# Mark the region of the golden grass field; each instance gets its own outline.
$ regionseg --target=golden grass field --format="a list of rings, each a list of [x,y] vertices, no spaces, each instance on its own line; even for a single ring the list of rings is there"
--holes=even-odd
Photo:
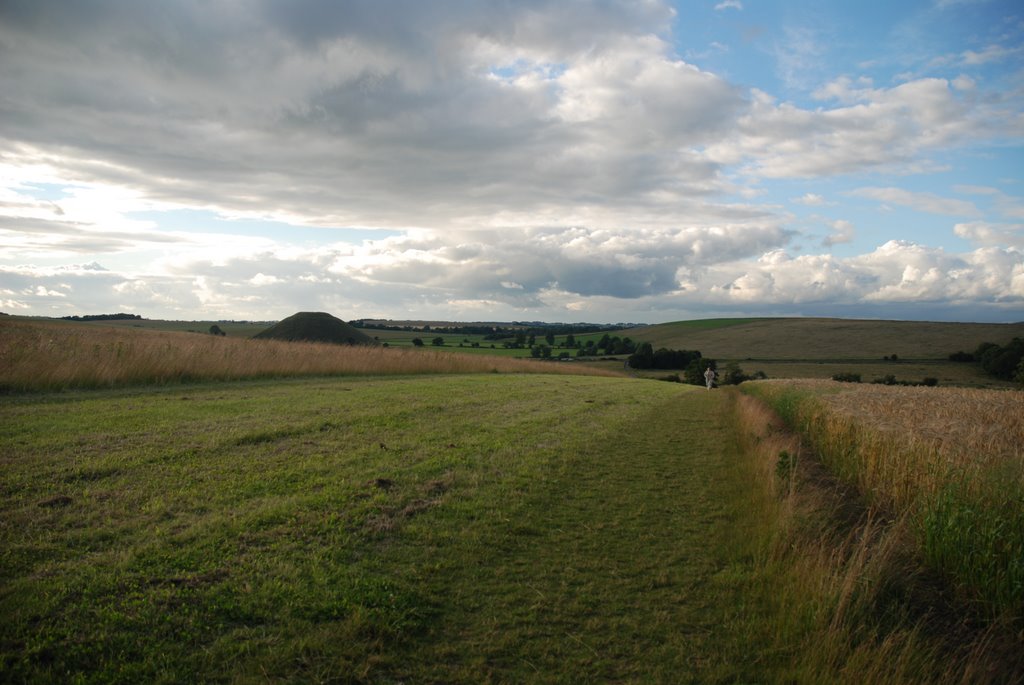
[[[741,361],[748,360],[878,360],[895,354],[901,359],[946,360],[950,354],[959,351],[972,352],[982,342],[1005,344],[1015,337],[1024,337],[1024,323],[994,324],[800,318],[792,319],[725,320],[715,328],[707,322],[676,322],[623,331],[635,340],[651,342],[655,348],[699,349],[706,357]]]
[[[437,373],[568,373],[590,375],[610,375],[614,373],[572,364],[469,355],[448,352],[377,347],[353,347],[323,344],[228,338],[219,336],[59,322],[0,321],[0,387],[10,391],[119,386],[128,384],[312,375],[383,375]]]
[[[818,380],[775,380],[746,384],[745,391],[765,400],[805,437],[828,468],[842,479],[855,485],[870,501],[893,515],[910,517],[925,557],[994,613],[1019,611],[1024,604],[1024,393],[1011,390],[867,385]]]

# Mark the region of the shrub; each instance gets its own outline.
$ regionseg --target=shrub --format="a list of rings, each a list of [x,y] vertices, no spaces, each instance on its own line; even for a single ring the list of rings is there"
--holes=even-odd
[[[858,383],[862,382],[861,374],[848,372],[834,374],[831,380],[842,382]]]
[[[697,385],[701,386],[705,385],[704,372],[709,367],[717,371],[717,361],[712,359],[699,358],[693,360],[687,367],[685,371],[685,382],[689,384]]]

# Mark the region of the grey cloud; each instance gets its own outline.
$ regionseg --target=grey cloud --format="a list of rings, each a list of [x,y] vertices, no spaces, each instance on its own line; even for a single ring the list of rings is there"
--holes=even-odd
[[[667,44],[654,36],[666,32],[672,14],[660,3],[577,2],[491,3],[268,3],[253,6],[169,1],[155,5],[131,2],[82,2],[57,13],[44,3],[5,2],[0,27],[0,137],[12,148],[29,145],[81,180],[98,180],[139,188],[155,199],[230,210],[286,212],[322,224],[436,225],[507,208],[567,207],[580,202],[620,209],[651,205],[653,193],[675,193],[684,211],[687,197],[703,197],[719,188],[719,166],[686,148],[716,138],[743,102],[738,92],[718,78],[672,60]],[[555,75],[535,85],[490,78],[501,62],[554,65]],[[584,121],[565,120],[558,106],[600,91],[608,96]]]
[[[575,227],[550,227],[531,229],[503,229],[488,235],[485,243],[481,234],[468,233],[412,239],[396,238],[375,243],[374,250],[377,255],[395,255],[384,264],[367,267],[350,266],[350,273],[380,283],[420,284],[443,289],[467,297],[477,294],[503,301],[535,296],[551,288],[584,297],[605,296],[628,299],[671,292],[679,287],[677,272],[705,268],[712,264],[750,257],[787,243],[792,235],[780,227],[768,225],[654,230],[626,229],[615,231]],[[510,289],[503,284],[513,281],[521,287]],[[446,240],[456,241],[455,248],[446,244]]]

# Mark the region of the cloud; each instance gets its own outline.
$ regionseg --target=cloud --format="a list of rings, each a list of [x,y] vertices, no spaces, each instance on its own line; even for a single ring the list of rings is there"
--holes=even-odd
[[[276,319],[310,307],[335,312],[346,318],[387,317],[396,310],[459,318],[633,321],[663,316],[666,311],[741,313],[768,315],[806,313],[880,316],[888,312],[946,317],[971,312],[968,320],[1009,320],[1024,304],[1024,250],[992,244],[997,239],[975,226],[969,230],[980,240],[976,251],[956,254],[906,241],[891,241],[868,254],[842,258],[829,255],[790,255],[784,250],[790,236],[781,226],[726,227],[617,232],[576,227],[508,230],[501,241],[492,241],[490,232],[443,234],[424,232],[355,246],[342,244],[311,250],[282,247],[257,253],[221,254],[219,259],[199,258],[162,273],[119,273],[88,268],[0,268],[8,308],[28,307],[56,315],[124,310],[176,319],[198,309],[212,318]],[[833,245],[855,229],[843,220],[834,223]],[[905,309],[916,302],[921,309]]]
[[[959,255],[905,241],[890,241],[868,254],[841,260],[827,255],[807,255],[793,258],[782,252],[771,252],[754,264],[723,265],[709,271],[708,279],[715,282],[708,288],[709,300],[721,306],[743,302],[751,302],[777,306],[828,302],[837,307],[852,307],[865,302],[881,304],[920,303],[973,304],[978,310],[989,306],[1009,313],[1024,302],[1024,252],[1010,248],[985,248]]]
[[[960,193],[977,195],[990,198],[993,203],[995,211],[1003,217],[1011,219],[1024,219],[1024,198],[1012,196],[997,188],[985,186],[957,185],[954,190]]]
[[[790,90],[805,90],[818,80],[822,65],[821,57],[826,51],[826,39],[821,35],[819,30],[809,26],[789,25],[783,28],[784,38],[774,45],[773,51],[776,61],[776,71],[780,79]]]
[[[710,158],[722,165],[739,165],[752,177],[775,178],[813,178],[888,168],[904,172],[928,168],[927,154],[982,140],[1015,139],[1020,124],[1017,117],[1005,108],[961,97],[947,80],[934,78],[919,79],[890,88],[873,88],[861,81],[840,78],[814,92],[817,98],[840,103],[836,107],[808,110],[787,102],[779,102],[767,93],[754,89],[749,109],[737,121],[735,135],[707,147]]]
[[[695,150],[724,135],[744,104],[742,93],[728,83],[677,58],[665,36],[673,13],[660,3],[482,3],[394,8],[312,1],[285,7],[271,2],[240,13],[232,3],[212,3],[201,12],[186,3],[169,2],[158,16],[130,2],[59,13],[41,13],[30,3],[8,3],[0,36],[0,89],[5,93],[0,138],[8,140],[12,165],[45,160],[65,181],[140,188],[149,200],[226,212],[261,214],[326,226],[470,225],[511,205],[524,212],[584,204],[623,216],[642,206],[675,206],[685,211],[691,198],[715,192],[722,186],[718,167]]]
[[[919,78],[884,88],[865,78],[826,78],[824,54],[830,36],[808,26],[789,26],[775,48],[779,76],[802,97],[790,102],[733,83],[682,58],[671,5],[662,2],[590,1],[387,3],[305,0],[295,3],[163,2],[158,13],[145,3],[116,0],[76,3],[55,13],[36,1],[14,0],[0,4],[0,277],[4,306],[62,313],[146,310],[181,317],[197,311],[230,318],[269,318],[315,307],[363,317],[401,311],[455,316],[460,312],[535,313],[540,318],[610,312],[782,307],[835,301],[854,307],[858,297],[892,303],[940,266],[975,272],[973,257],[942,255],[899,244],[888,251],[918,258],[916,276],[868,261],[786,253],[794,236],[784,206],[757,202],[773,180],[933,169],[940,154],[966,144],[1016,142],[1022,129],[1016,94],[987,92],[984,77]],[[859,179],[858,197],[971,220],[958,230],[987,255],[1012,263],[1021,202],[1004,194],[983,194],[977,203],[1002,214],[993,222],[972,203]],[[222,219],[272,219],[288,225],[275,234],[228,235],[185,225],[170,231],[150,218],[183,207]],[[388,237],[356,244],[327,236],[336,228],[387,229]],[[1015,291],[999,279],[976,296],[996,309]],[[833,221],[825,246],[858,241],[852,222]],[[831,205],[810,183],[793,202],[811,207]],[[1007,55],[995,45],[960,58],[992,62]],[[946,275],[920,292],[959,292]],[[742,9],[742,3],[726,0],[714,9]],[[324,228],[324,236],[306,240],[310,227]]]
[[[1023,48],[1008,48],[997,44],[993,44],[986,47],[979,52],[971,50],[963,52],[961,56],[964,64],[971,66],[983,65],[995,61],[1001,61],[1021,53]]]
[[[791,199],[792,202],[806,206],[824,206],[829,204],[821,195],[809,192],[802,196]]]
[[[894,187],[867,187],[848,191],[848,195],[872,199],[885,203],[909,207],[919,211],[937,214],[965,216],[977,216],[980,212],[974,204],[963,200],[938,196],[932,193],[914,192]]]
[[[853,242],[857,231],[851,222],[844,220],[838,220],[832,223],[833,233],[823,240],[823,246],[830,247],[839,244]]]
[[[959,223],[954,226],[954,234],[977,245],[988,246],[1009,246],[1024,248],[1024,224],[1015,224],[980,222],[971,222],[967,223]]]

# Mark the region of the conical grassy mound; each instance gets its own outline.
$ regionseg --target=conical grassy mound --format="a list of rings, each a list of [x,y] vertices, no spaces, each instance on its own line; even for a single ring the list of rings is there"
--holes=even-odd
[[[285,319],[252,337],[259,339],[271,339],[291,341],[319,342],[346,345],[372,345],[377,344],[372,338],[345,322],[325,312],[299,312]]]

